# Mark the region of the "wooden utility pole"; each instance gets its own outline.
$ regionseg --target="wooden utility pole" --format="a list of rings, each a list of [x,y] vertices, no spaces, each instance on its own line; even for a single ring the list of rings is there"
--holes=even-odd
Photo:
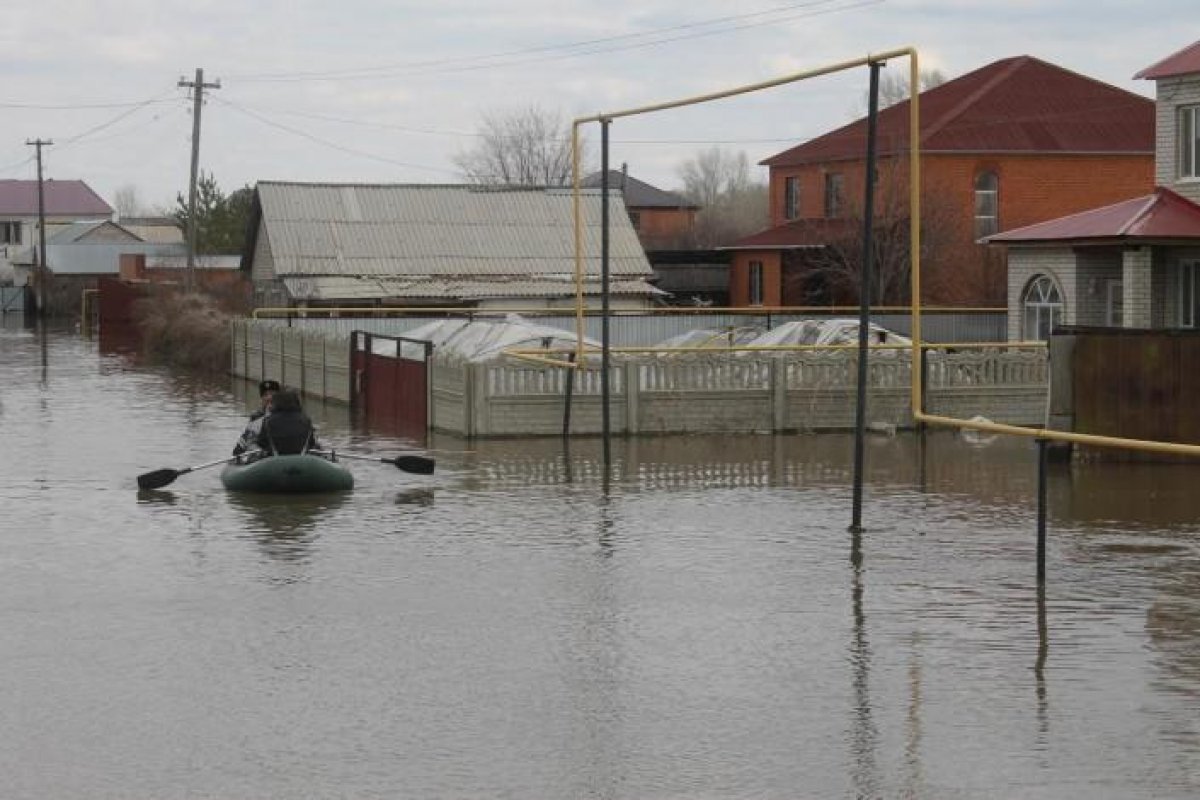
[[[46,270],[45,213],[42,148],[54,144],[51,140],[39,139],[27,140],[25,144],[36,147],[38,191],[39,251],[34,273],[35,308],[37,316],[44,316],[46,301],[45,295],[46,289]]]
[[[220,80],[206,84],[203,79],[203,69],[197,67],[194,82],[180,77],[177,86],[193,89],[193,124],[188,214],[186,290],[190,292],[194,289],[195,283],[194,273],[197,224],[196,213],[196,205],[201,117],[204,89],[220,89]]]

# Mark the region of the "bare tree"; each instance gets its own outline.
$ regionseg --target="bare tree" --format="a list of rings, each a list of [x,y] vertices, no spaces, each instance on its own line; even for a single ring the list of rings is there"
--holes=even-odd
[[[890,72],[880,71],[878,100],[879,108],[883,109],[909,99],[909,73],[905,71]],[[947,77],[939,69],[920,69],[919,74],[919,90],[923,92],[947,82]],[[860,108],[855,109],[855,114],[865,114],[869,107],[869,90],[863,94]]]
[[[872,230],[872,304],[896,304],[908,301],[912,264],[907,171],[895,159],[880,163]],[[790,279],[803,282],[803,290],[785,289],[788,294],[801,296],[806,303],[817,304],[839,301],[857,301],[863,257],[863,208],[859,203],[848,207],[843,225],[828,228],[823,249],[805,251],[805,269],[789,272]],[[927,184],[921,191],[921,261],[930,264],[952,257],[963,236],[961,214],[950,199],[952,193]]]
[[[751,178],[748,158],[744,152],[732,153],[715,146],[684,162],[678,167],[678,173],[684,184],[682,193],[687,200],[699,207],[696,217],[695,232],[696,247],[706,248],[728,243],[765,227],[768,220],[768,193],[766,184]]]
[[[119,218],[138,216],[143,213],[143,206],[136,186],[132,184],[125,184],[115,190],[113,197],[113,205],[118,214]]]
[[[479,185],[537,187],[570,185],[572,177],[571,125],[555,113],[547,112],[535,105],[514,111],[486,113],[482,118],[478,130],[479,141],[474,147],[455,156],[454,161],[469,182]],[[581,163],[586,155],[586,141],[581,137]]]

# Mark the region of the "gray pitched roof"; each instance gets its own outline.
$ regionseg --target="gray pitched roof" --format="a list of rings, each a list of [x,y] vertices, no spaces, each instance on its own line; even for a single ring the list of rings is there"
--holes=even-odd
[[[699,208],[675,192],[665,191],[630,176],[623,171],[609,170],[609,191],[623,194],[626,206],[632,209],[637,208]],[[600,188],[603,172],[596,172],[580,180],[581,187]]]
[[[460,286],[460,296],[487,295],[486,287],[468,285],[471,281],[508,286],[520,281],[560,283],[574,274],[573,198],[569,190],[494,190],[458,185],[384,184],[312,184],[260,182],[256,189],[262,216],[257,236],[266,236],[275,275],[290,285],[300,278],[360,279],[365,296],[394,295],[397,289],[405,296],[444,296]],[[610,273],[615,280],[639,282],[653,274],[619,196],[610,197]],[[600,200],[593,191],[582,197],[585,274],[599,275],[600,231]],[[326,297],[346,281],[319,280],[305,283]],[[654,293],[648,283],[643,294]]]

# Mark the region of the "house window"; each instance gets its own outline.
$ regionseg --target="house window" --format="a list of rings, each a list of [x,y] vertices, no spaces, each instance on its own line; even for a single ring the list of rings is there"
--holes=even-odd
[[[1107,280],[1106,285],[1106,300],[1105,323],[1108,327],[1123,327],[1123,282],[1119,280]]]
[[[21,244],[21,222],[9,221],[11,222],[0,222],[0,244]]]
[[[1179,273],[1179,316],[1180,326],[1184,328],[1196,328],[1200,319],[1200,261],[1193,260],[1181,262]]]
[[[975,178],[975,239],[978,240],[996,233],[998,229],[998,176],[992,172],[982,172]]]
[[[764,286],[763,281],[763,263],[759,261],[751,261],[749,264],[749,291],[748,296],[750,305],[761,306],[764,300],[763,293]]]
[[[784,183],[784,217],[788,220],[796,220],[799,216],[800,185],[798,177],[786,177]]]
[[[830,218],[836,218],[842,216],[843,204],[844,175],[838,173],[826,173],[825,178],[825,217]]]
[[[1031,280],[1024,294],[1022,304],[1023,326],[1022,335],[1024,340],[1047,340],[1061,319],[1063,311],[1062,295],[1053,279],[1045,275],[1040,275]]]
[[[1200,178],[1200,106],[1180,107],[1178,115],[1179,178]]]

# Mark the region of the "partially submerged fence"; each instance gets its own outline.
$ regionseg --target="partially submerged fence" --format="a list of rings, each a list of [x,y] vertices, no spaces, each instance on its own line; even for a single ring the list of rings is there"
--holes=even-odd
[[[741,353],[723,352],[663,356],[614,354],[610,374],[610,407],[613,430],[629,434],[672,433],[814,431],[852,428],[854,420],[857,357],[853,349]],[[427,421],[432,428],[469,436],[557,435],[562,432],[569,371],[507,359],[478,363],[436,357],[428,360]],[[926,408],[933,413],[962,417],[983,416],[994,421],[1036,426],[1045,422],[1048,375],[1046,351],[1002,345],[990,348],[928,351],[924,360]],[[233,372],[248,378],[272,377],[320,396],[350,402],[353,377],[350,340],[239,320],[233,327]],[[911,426],[909,351],[875,350],[869,365],[868,422],[900,428]],[[601,432],[602,400],[599,369],[592,365],[573,374],[571,433],[592,434]]]

